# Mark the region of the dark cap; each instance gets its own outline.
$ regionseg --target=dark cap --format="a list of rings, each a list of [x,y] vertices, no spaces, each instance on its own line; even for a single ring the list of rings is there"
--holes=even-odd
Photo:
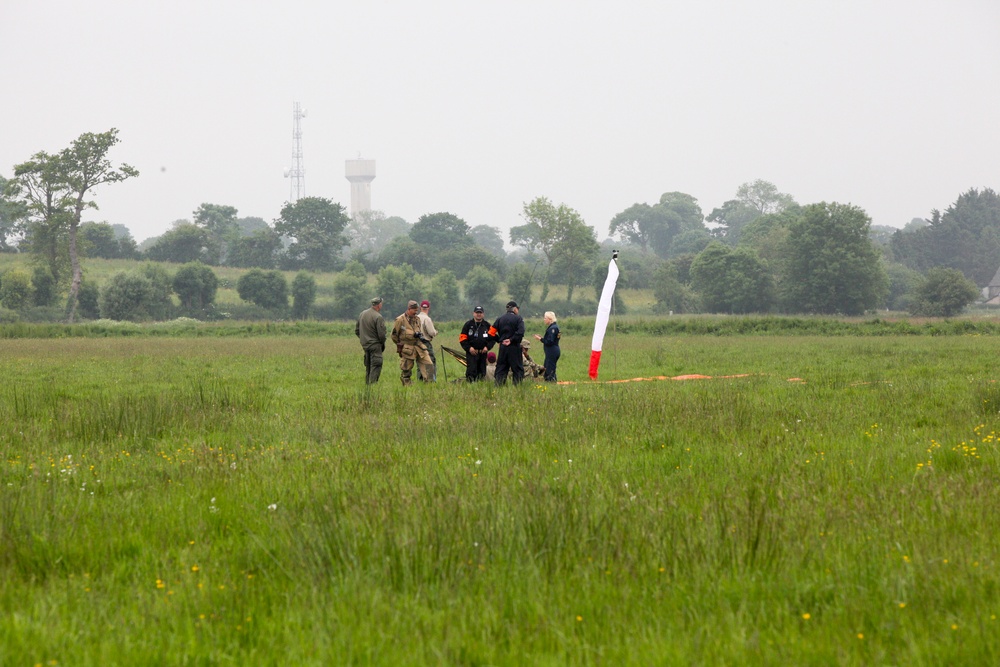
[[[417,308],[418,306],[418,302],[414,300],[410,300],[407,305],[407,309]]]
[[[484,310],[482,306],[477,305],[474,309],[474,313],[484,313]]]
[[[506,304],[506,308],[509,309],[513,308],[518,307],[518,305],[515,301],[511,300]]]
[[[421,308],[422,307],[430,307],[430,305],[429,301],[425,300],[420,303]]]
[[[381,304],[383,300],[382,299],[381,297],[376,297],[372,299],[371,300],[371,305],[376,305]]]

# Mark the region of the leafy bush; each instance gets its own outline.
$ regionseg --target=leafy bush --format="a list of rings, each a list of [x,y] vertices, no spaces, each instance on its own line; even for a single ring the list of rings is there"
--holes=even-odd
[[[346,270],[335,277],[333,287],[335,300],[331,307],[331,317],[347,319],[355,319],[374,295],[370,294],[365,274],[360,277],[354,273]],[[358,262],[353,261],[347,266],[356,265],[361,266]],[[322,319],[324,318],[318,314],[316,315]]]
[[[0,304],[10,310],[21,310],[31,305],[33,293],[30,276],[24,271],[14,269],[4,273],[0,282]]]
[[[471,306],[481,305],[489,312],[498,310],[497,297],[499,292],[500,282],[498,276],[487,268],[480,266],[475,266],[466,277],[464,290],[466,303]],[[507,298],[502,300],[506,302]]]
[[[121,272],[114,274],[104,286],[99,295],[99,305],[101,318],[109,320],[123,320],[136,322],[151,319],[151,309],[155,309],[156,291],[151,280],[140,272]]]
[[[0,324],[12,324],[20,321],[19,314],[15,311],[0,306]]]
[[[33,303],[37,306],[48,306],[53,304],[56,300],[58,296],[58,286],[55,278],[49,268],[44,266],[36,266],[33,271],[31,281],[33,289]]]
[[[383,314],[392,314],[385,316],[393,318],[404,311],[408,300],[417,298],[422,291],[421,286],[413,267],[407,264],[397,266],[387,266],[380,270],[376,278],[376,290],[384,302]]]
[[[310,273],[304,272],[299,272],[295,277],[292,283],[292,295],[293,299],[292,314],[292,319],[307,319],[315,302],[317,288],[315,279]]]
[[[191,262],[181,267],[174,276],[172,282],[173,291],[178,295],[183,312],[192,316],[203,315],[213,306],[218,286],[218,279],[212,269],[198,262]]]
[[[99,294],[99,290],[95,283],[88,281],[81,282],[81,285],[78,294],[78,313],[82,318],[95,320],[100,317]]]
[[[431,314],[435,322],[467,318],[471,308],[464,308],[459,297],[459,286],[455,274],[447,269],[441,269],[431,278],[430,285],[423,295],[432,305]]]
[[[241,299],[248,301],[265,309],[276,312],[284,312],[288,306],[288,285],[282,273],[276,270],[268,271],[253,269],[240,277],[237,283],[237,291]]]
[[[927,272],[926,279],[917,289],[911,312],[916,315],[939,317],[949,317],[959,314],[964,308],[975,300],[979,294],[976,285],[967,279],[962,272],[955,268],[932,268]]]

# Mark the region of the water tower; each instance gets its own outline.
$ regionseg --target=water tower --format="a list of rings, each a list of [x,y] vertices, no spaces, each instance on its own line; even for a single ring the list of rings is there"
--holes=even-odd
[[[353,219],[358,213],[371,210],[371,183],[375,176],[375,160],[368,160],[359,158],[346,160],[346,177],[351,184],[351,215]]]

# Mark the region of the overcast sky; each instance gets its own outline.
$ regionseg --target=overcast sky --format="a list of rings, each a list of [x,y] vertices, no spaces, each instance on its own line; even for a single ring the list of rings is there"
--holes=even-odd
[[[449,210],[468,222],[508,229],[521,223],[522,204],[542,195],[575,208],[603,240],[612,216],[636,202],[655,202],[663,192],[680,191],[696,196],[705,214],[734,196],[740,184],[760,177],[802,202],[836,201],[864,207],[875,224],[897,226],[947,207],[969,187],[1000,189],[1000,3],[996,0],[880,0],[628,1],[547,0],[388,2],[205,0],[0,0],[0,58],[3,68],[0,174],[9,178],[15,165],[41,150],[58,152],[83,132],[121,131],[111,159],[138,167],[139,178],[100,189],[92,219],[127,225],[137,240],[160,234],[203,203],[224,204],[271,222],[289,197],[294,101],[309,111],[302,123],[306,195],[330,198],[351,209],[344,161],[359,156],[376,160],[372,207],[414,222],[423,214]]]

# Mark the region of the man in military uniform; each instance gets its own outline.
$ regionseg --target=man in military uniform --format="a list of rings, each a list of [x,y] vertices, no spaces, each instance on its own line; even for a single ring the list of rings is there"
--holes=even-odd
[[[484,318],[484,310],[482,306],[475,306],[472,319],[468,320],[463,326],[459,337],[459,343],[466,353],[466,382],[474,382],[484,379],[486,375],[487,361],[486,356],[493,343],[489,333],[490,325]]]
[[[426,382],[433,377],[433,368],[429,354],[422,341],[423,335],[420,328],[420,321],[418,317],[419,302],[411,300],[408,304],[406,311],[395,319],[390,339],[396,344],[397,353],[400,357],[401,380],[404,387],[412,384],[411,376],[414,363],[418,364],[420,372]]]
[[[525,328],[524,322],[520,315],[517,303],[512,300],[507,303],[505,314],[500,316],[494,323],[490,330],[491,337],[499,343],[497,349],[497,363],[495,375],[495,381],[498,386],[504,385],[509,371],[512,377],[512,383],[516,385],[520,383],[524,376],[524,369],[520,344],[524,336]]]
[[[417,314],[420,322],[420,330],[424,336],[423,341],[430,357],[432,366],[434,370],[432,376],[428,379],[431,381],[436,381],[436,358],[433,346],[432,341],[438,334],[433,322],[429,314],[430,306],[429,301],[425,300],[420,303],[420,312]],[[427,380],[428,378],[423,377],[418,367],[418,376],[422,379]]]
[[[521,345],[523,360],[524,371],[525,377],[536,379],[544,376],[545,368],[533,361],[528,351],[530,347],[530,343],[527,339],[522,339]]]
[[[382,297],[376,297],[371,300],[371,307],[361,313],[356,324],[355,332],[364,351],[364,363],[366,371],[366,384],[373,384],[378,382],[381,372],[386,336],[386,328],[385,321],[380,312],[382,307]]]

